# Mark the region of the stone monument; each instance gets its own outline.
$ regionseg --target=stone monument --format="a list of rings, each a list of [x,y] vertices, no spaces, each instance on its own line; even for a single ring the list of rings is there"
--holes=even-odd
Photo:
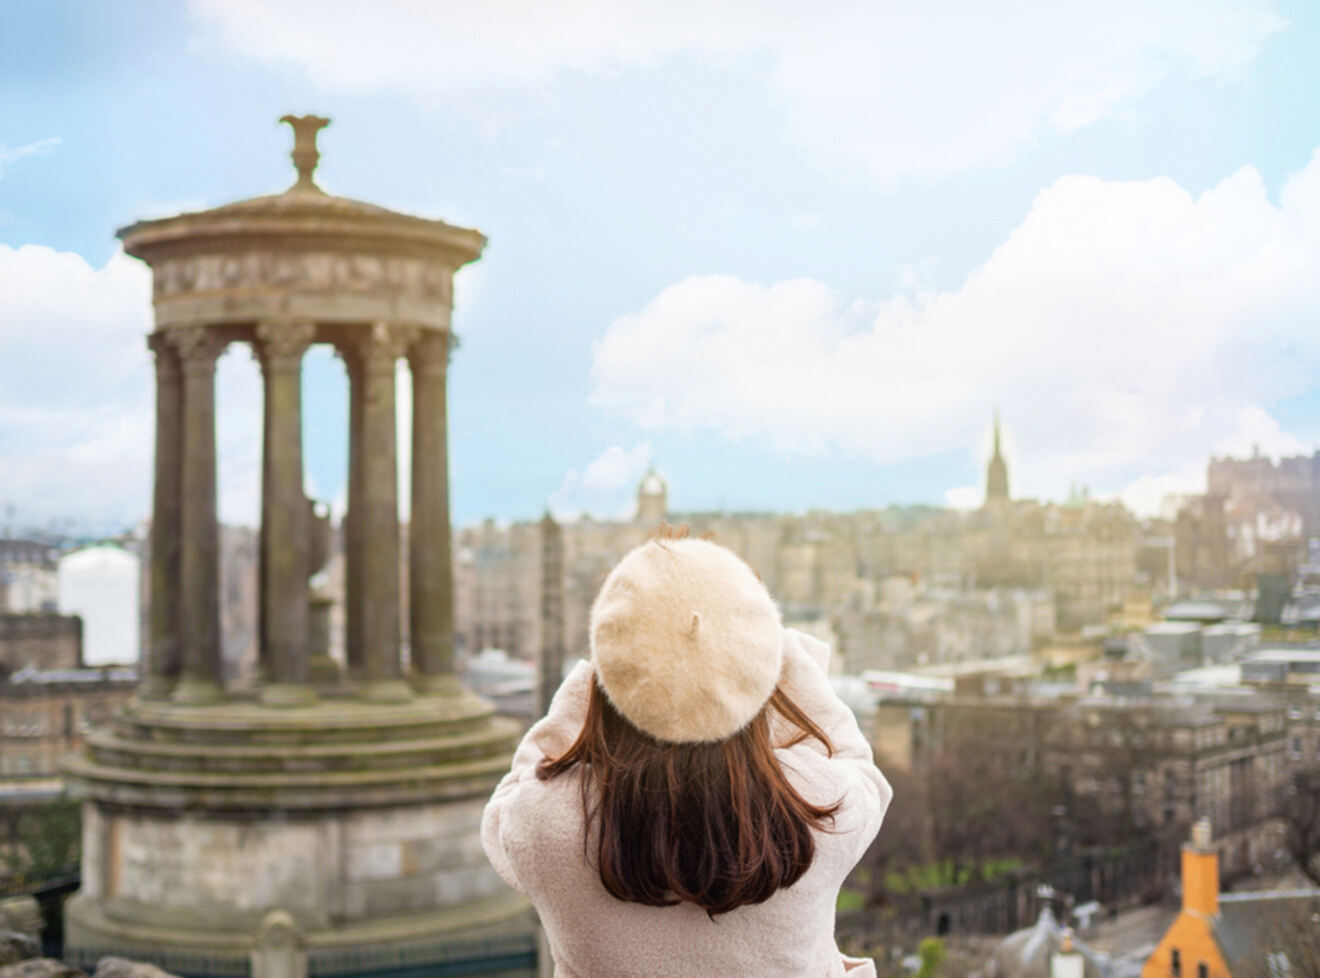
[[[315,972],[332,973],[327,956],[378,952],[518,930],[528,908],[489,868],[477,835],[483,802],[508,764],[519,731],[454,677],[446,402],[453,273],[482,254],[481,233],[324,193],[313,180],[322,117],[284,117],[295,132],[296,182],[287,192],[132,226],[119,232],[127,253],[149,264],[154,274],[157,429],[150,574],[150,640],[139,693],[108,729],[95,733],[64,769],[72,791],[83,800],[82,890],[66,906],[66,944],[73,960],[108,952],[157,961],[183,951],[247,960],[270,913],[286,914]],[[225,689],[220,660],[214,376],[217,357],[232,343],[250,344],[263,370],[265,396],[261,535],[259,679],[251,690]],[[350,387],[344,670],[328,656],[324,639],[325,597],[308,589],[318,547],[316,518],[304,494],[300,365],[310,343],[332,343],[346,364]],[[409,661],[402,655],[401,537],[397,485],[395,375],[400,358],[411,368],[414,395],[408,582]]]

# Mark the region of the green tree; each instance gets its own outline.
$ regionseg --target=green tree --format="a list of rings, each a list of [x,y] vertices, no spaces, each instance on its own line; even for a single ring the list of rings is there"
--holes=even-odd
[[[81,828],[81,810],[78,802],[67,797],[62,797],[27,814],[21,823],[17,848],[5,855],[4,862],[10,872],[26,881],[39,881],[59,875],[77,866],[80,856]]]
[[[918,957],[921,963],[916,978],[933,978],[946,955],[946,950],[943,940],[936,938],[926,938],[921,941],[918,947]]]

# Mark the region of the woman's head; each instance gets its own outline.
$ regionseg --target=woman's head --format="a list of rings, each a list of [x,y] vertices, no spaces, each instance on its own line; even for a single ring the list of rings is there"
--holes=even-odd
[[[732,551],[707,540],[685,538],[685,528],[676,534],[663,529],[660,537],[633,549],[615,566],[603,583],[591,608],[589,634],[592,661],[599,683],[615,708],[636,727],[662,741],[678,743],[718,742],[732,735],[757,716],[774,690],[782,667],[784,635],[778,608],[755,572]]]
[[[799,879],[815,855],[811,829],[822,827],[835,810],[810,804],[795,791],[777,762],[769,723],[773,710],[797,728],[797,740],[815,736],[829,749],[825,734],[778,688],[784,637],[778,609],[754,571],[730,550],[707,541],[687,539],[664,528],[659,537],[630,552],[607,577],[592,607],[589,631],[595,679],[583,731],[568,752],[543,762],[537,775],[546,780],[581,766],[584,809],[597,831],[597,867],[606,890],[618,898],[658,906],[689,900],[713,915],[762,900]]]
[[[813,736],[831,750],[827,737],[778,687],[752,721],[721,742],[665,743],[640,730],[622,716],[594,681],[585,722],[577,741],[562,756],[543,760],[536,775],[545,781],[579,767],[586,820],[595,827],[595,863],[605,889],[619,899],[656,906],[692,901],[712,916],[767,899],[780,888],[792,885],[808,870],[815,852],[812,828],[824,828],[838,806],[820,807],[805,800],[787,780],[773,750],[770,732],[771,711],[776,711],[798,730],[790,744]]]

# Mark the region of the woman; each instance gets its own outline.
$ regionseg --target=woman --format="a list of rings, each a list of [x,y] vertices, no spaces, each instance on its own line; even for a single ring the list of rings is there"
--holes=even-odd
[[[559,978],[861,978],[875,975],[872,961],[842,957],[832,936],[838,888],[877,833],[892,793],[850,711],[834,694],[826,677],[828,646],[782,626],[777,607],[753,571],[729,550],[704,540],[660,538],[631,551],[608,576],[590,611],[590,659],[569,673],[544,718],[530,729],[484,812],[481,838],[502,878],[532,899],[544,926]]]

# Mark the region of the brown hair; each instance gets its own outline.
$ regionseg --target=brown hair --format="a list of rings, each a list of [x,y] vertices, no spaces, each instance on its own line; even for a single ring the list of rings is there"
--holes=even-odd
[[[712,743],[669,743],[658,740],[632,726],[610,702],[598,684],[593,682],[584,726],[576,741],[560,757],[541,760],[536,777],[546,781],[582,764],[582,799],[588,827],[598,823],[597,866],[602,884],[616,899],[663,907],[686,901],[702,907],[710,917],[768,899],[773,893],[796,882],[809,867],[816,851],[811,831],[833,821],[839,802],[824,808],[807,802],[791,785],[775,757],[770,736],[769,712],[775,710],[799,730],[785,747],[815,737],[832,753],[827,735],[778,687],[752,723],[726,740]],[[583,853],[589,857],[590,832],[585,832]]]

